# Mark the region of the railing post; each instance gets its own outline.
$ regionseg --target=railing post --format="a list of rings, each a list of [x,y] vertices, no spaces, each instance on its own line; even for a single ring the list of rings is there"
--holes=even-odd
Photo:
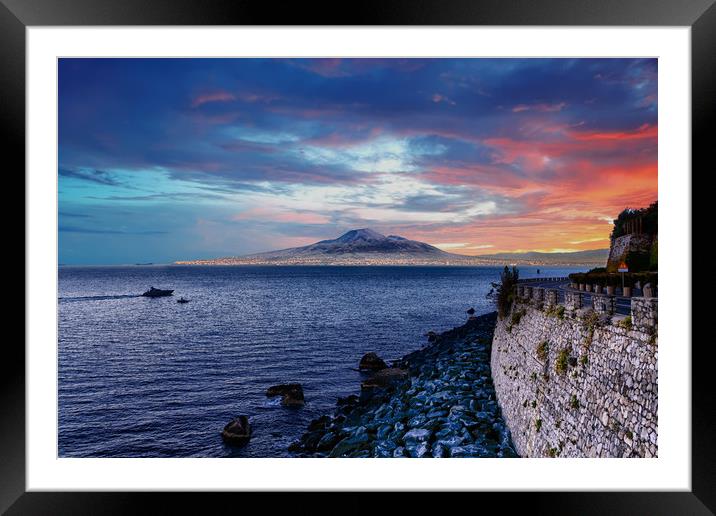
[[[604,295],[594,294],[592,297],[593,308],[596,312],[601,313],[605,313],[610,315],[614,314],[615,310],[615,299],[616,298]]]
[[[552,307],[558,304],[558,289],[545,289],[545,305]]]
[[[565,294],[565,307],[567,310],[574,311],[580,309],[582,306],[582,296],[581,292],[566,291]]]

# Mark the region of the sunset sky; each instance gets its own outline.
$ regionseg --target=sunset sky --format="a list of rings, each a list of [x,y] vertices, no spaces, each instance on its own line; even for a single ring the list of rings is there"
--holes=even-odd
[[[423,241],[455,253],[475,255],[507,251],[556,251],[606,248],[612,220],[625,207],[643,207],[657,199],[657,60],[630,59],[60,59],[59,70],[59,262],[85,264],[155,262],[240,255],[306,244],[364,227]]]

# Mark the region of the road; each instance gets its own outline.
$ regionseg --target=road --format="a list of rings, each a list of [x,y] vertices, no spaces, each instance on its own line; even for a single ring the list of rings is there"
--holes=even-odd
[[[565,291],[578,291],[569,287],[569,280],[560,279],[556,280],[548,278],[544,280],[529,278],[529,281],[525,282],[525,286],[539,287],[555,289],[559,290],[558,297],[559,303],[564,303]],[[631,299],[620,296],[616,296],[615,309],[616,313],[624,315],[630,315],[631,311]],[[592,297],[591,293],[582,291],[583,297],[583,306],[588,307],[592,306]],[[633,288],[634,295],[641,295],[639,289]]]

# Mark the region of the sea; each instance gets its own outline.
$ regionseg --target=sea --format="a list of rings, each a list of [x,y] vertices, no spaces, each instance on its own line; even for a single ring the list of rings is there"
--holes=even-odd
[[[127,266],[59,267],[58,418],[58,456],[66,457],[290,457],[287,447],[304,433],[310,420],[333,411],[338,397],[359,393],[363,374],[356,370],[362,355],[373,350],[388,362],[427,345],[427,331],[441,332],[465,323],[469,307],[479,315],[495,310],[487,295],[502,269],[498,267],[379,266],[209,266],[141,265]],[[254,433],[245,448],[226,446],[219,435],[224,425],[240,414],[249,415]],[[281,406],[279,398],[266,398],[267,387],[286,382],[302,383],[307,404],[299,408]],[[538,267],[520,267],[520,277],[563,276],[584,268]],[[148,298],[139,296],[151,286],[175,290],[172,297]],[[185,304],[176,303],[180,295],[191,301]]]

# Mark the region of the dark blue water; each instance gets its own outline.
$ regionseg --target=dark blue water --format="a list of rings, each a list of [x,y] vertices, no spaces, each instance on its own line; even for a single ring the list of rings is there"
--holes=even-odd
[[[355,369],[362,354],[374,350],[387,360],[397,358],[424,345],[427,330],[442,331],[464,323],[468,307],[474,307],[479,315],[494,310],[485,295],[500,273],[497,267],[265,267],[129,266],[125,267],[60,267],[59,274],[59,455],[103,457],[203,457],[241,456],[254,457],[291,456],[285,448],[302,434],[311,419],[332,411],[337,397],[358,392],[361,375]],[[238,414],[249,414],[255,432],[247,447],[238,450],[224,445],[218,435],[223,425]],[[307,402],[304,408],[287,408],[264,396],[267,386],[284,382],[302,382]],[[150,286],[175,289],[175,297],[151,299],[137,296]],[[541,276],[562,276],[576,269],[541,267]],[[521,268],[521,277],[535,276],[536,268]],[[192,299],[188,304],[177,304],[178,295]]]

